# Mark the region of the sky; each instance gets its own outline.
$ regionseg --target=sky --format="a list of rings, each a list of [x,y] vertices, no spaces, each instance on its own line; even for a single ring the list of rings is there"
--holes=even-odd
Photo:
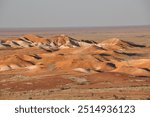
[[[42,27],[81,27],[102,26],[120,26],[141,25],[150,25],[150,0],[0,0],[0,28],[21,28]]]

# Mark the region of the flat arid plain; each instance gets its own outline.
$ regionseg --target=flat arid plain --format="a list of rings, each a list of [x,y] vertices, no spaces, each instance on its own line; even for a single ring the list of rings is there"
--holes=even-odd
[[[116,27],[70,28],[55,28],[51,29],[47,28],[13,29],[0,29],[0,99],[65,99],[109,99],[123,99],[121,100],[130,99],[150,99],[150,26],[137,26],[133,27]]]

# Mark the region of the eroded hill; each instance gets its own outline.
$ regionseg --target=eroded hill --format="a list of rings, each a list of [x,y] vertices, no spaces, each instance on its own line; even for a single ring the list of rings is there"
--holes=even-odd
[[[60,99],[67,99],[65,98],[78,99],[76,95],[81,96],[81,99],[87,98],[92,99],[110,98],[111,99],[116,97],[113,95],[122,95],[121,99],[122,98],[132,98],[132,96],[127,97],[130,90],[138,91],[136,90],[138,87],[141,92],[143,88],[147,90],[145,90],[139,94],[138,99],[146,93],[150,91],[149,81],[150,75],[150,45],[143,45],[131,42],[126,41],[116,38],[109,39],[99,43],[94,41],[88,40],[78,40],[62,34],[48,39],[43,37],[31,34],[27,34],[15,39],[1,40],[0,43],[0,85],[1,93],[0,97],[3,99],[21,99],[26,99],[30,97],[37,99],[43,99],[41,98],[50,99],[58,99],[61,94]],[[101,92],[105,89],[106,94],[100,96]],[[115,92],[120,90],[124,90],[124,97],[120,91],[116,93]],[[75,92],[75,96],[68,94],[72,92]],[[39,91],[44,92],[46,96],[42,95]],[[82,90],[78,95],[78,91]],[[112,90],[112,92],[108,90]],[[11,97],[7,96],[11,95]]]

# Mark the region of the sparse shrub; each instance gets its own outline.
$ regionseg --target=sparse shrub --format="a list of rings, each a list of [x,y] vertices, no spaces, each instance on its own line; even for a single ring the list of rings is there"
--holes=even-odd
[[[31,100],[34,98],[30,97],[27,99]]]
[[[116,95],[113,95],[113,97],[117,100],[120,98]]]

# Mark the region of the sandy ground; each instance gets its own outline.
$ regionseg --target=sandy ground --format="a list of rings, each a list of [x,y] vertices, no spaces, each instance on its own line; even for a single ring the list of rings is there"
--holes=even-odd
[[[128,99],[150,99],[150,27],[137,27],[103,28],[84,28],[51,30],[49,29],[24,30],[18,31],[17,29],[13,30],[0,30],[0,99],[103,99],[119,99],[123,100]]]

